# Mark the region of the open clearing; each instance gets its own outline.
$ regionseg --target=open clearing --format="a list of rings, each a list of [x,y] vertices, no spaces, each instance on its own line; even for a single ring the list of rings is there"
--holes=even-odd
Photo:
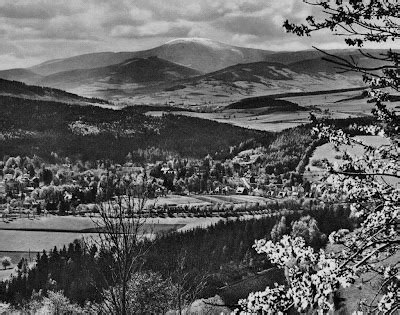
[[[311,111],[318,117],[337,119],[343,119],[351,117],[363,117],[371,115],[371,111],[374,107],[374,103],[368,103],[366,99],[357,99],[361,95],[361,91],[352,91],[348,92],[337,92],[329,94],[309,95],[278,98],[296,103],[300,106],[304,107],[308,110],[303,111],[263,113],[268,107],[262,108],[241,110],[227,109],[205,112],[181,111],[167,112],[176,115],[181,115],[211,120],[219,122],[226,123],[241,127],[265,131],[274,131],[278,132],[288,128],[295,127],[302,124],[309,123],[309,115]],[[400,111],[400,102],[387,102],[388,108],[396,111]],[[149,111],[145,115],[156,116],[160,116],[166,113],[165,111]],[[220,104],[214,104],[210,108],[216,109]]]
[[[323,168],[311,165],[313,160],[318,160],[327,159],[329,163],[335,165],[340,165],[344,163],[343,159],[341,159],[342,155],[342,152],[347,152],[352,158],[362,156],[365,151],[363,147],[359,144],[349,145],[341,145],[337,151],[332,143],[326,143],[316,148],[315,152],[312,155],[304,173],[305,178],[311,181],[319,181],[326,172]],[[356,136],[355,139],[360,141],[365,144],[376,148],[380,146],[389,144],[389,139],[378,136]],[[388,184],[395,185],[400,182],[399,180],[393,177],[385,177],[385,180]]]
[[[82,237],[89,238],[97,235],[95,233],[91,233],[96,226],[94,221],[99,219],[95,217],[63,216],[49,215],[45,217],[27,218],[21,218],[8,222],[0,222],[0,252],[15,251],[19,251],[23,252],[48,250],[55,246],[60,247]],[[237,195],[197,195],[187,196],[170,195],[152,200],[147,203],[163,206],[164,205],[210,205],[218,203],[242,204],[247,203],[254,203],[265,204],[269,199],[255,196]],[[205,227],[226,219],[219,217],[172,217],[160,218],[146,218],[143,233],[150,236],[156,234],[175,230],[184,231],[199,227]]]

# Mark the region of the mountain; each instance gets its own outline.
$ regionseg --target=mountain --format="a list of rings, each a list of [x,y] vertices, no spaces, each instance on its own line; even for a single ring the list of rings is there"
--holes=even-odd
[[[235,64],[253,62],[265,60],[266,56],[274,52],[262,50],[238,47],[207,39],[201,38],[184,38],[170,41],[160,46],[148,50],[127,52],[106,52],[87,54],[67,58],[51,60],[29,68],[30,71],[44,76],[60,72],[81,69],[88,69],[119,64],[129,59],[155,57],[176,63],[199,71],[205,73],[221,69]]]
[[[232,88],[240,88],[247,89],[259,85],[268,88],[282,87],[282,88],[291,86],[300,90],[308,88],[313,91],[312,84],[318,84],[323,85],[326,80],[334,81],[340,77],[343,79],[347,76],[341,76],[336,73],[335,69],[323,60],[319,62],[317,67],[313,68],[312,64],[315,60],[303,61],[287,65],[269,62],[260,62],[235,65],[224,69],[193,78],[190,78],[185,81],[180,81],[178,85],[182,87],[195,86],[201,86],[205,84],[212,84],[217,90],[218,87],[229,86]],[[353,79],[348,79],[346,84]]]
[[[351,76],[334,73],[318,72],[311,72],[301,68],[297,65],[286,65],[278,63],[264,62],[240,64],[210,73],[165,84],[145,88],[131,89],[110,92],[106,97],[124,99],[132,103],[163,104],[167,102],[171,104],[177,104],[181,106],[197,106],[214,107],[231,104],[243,98],[286,93],[298,93],[362,87],[362,78],[358,76]]]
[[[230,45],[204,38],[180,38],[168,42],[163,45],[150,50],[137,53],[137,56],[154,56],[195,69],[201,72],[206,73],[222,69],[240,63],[248,63],[266,60],[267,56],[274,52],[257,49],[239,47]]]
[[[88,54],[48,61],[28,69],[13,69],[0,72],[0,77],[22,81],[26,83],[48,86],[58,88],[81,95],[111,99],[121,99],[125,102],[137,102],[141,104],[163,104],[171,102],[181,104],[217,104],[235,101],[243,97],[259,96],[265,94],[316,91],[360,86],[361,80],[359,74],[349,73],[341,74],[337,72],[336,66],[322,59],[326,54],[316,50],[289,52],[277,52],[248,48],[238,47],[203,38],[183,38],[170,41],[160,46],[148,50],[129,52],[107,52]],[[380,64],[365,57],[357,50],[347,49],[343,50],[331,50],[328,52],[347,59],[354,58],[360,65],[375,66]],[[384,50],[366,50],[367,53],[380,54]]]
[[[109,102],[104,100],[99,99],[87,98],[61,90],[47,87],[43,87],[31,85],[16,81],[12,81],[0,79],[0,96],[9,96],[28,99],[47,101],[62,102],[78,104],[82,105],[87,104],[109,104]]]
[[[29,68],[29,70],[35,73],[45,76],[56,73],[61,72],[79,69],[88,69],[107,66],[111,65],[118,64],[128,59],[134,58],[137,52],[101,52],[97,53],[85,54],[67,58],[51,60]]]
[[[39,74],[35,73],[34,72],[27,69],[19,68],[15,68],[17,69],[4,70],[0,71],[0,78],[8,80],[22,81],[26,83],[33,83],[41,79],[41,77]]]
[[[238,65],[231,66],[224,69],[209,73],[198,79],[203,80],[216,80],[224,82],[236,82],[240,81],[255,82],[261,82],[266,79],[275,80],[289,80],[293,79],[293,75],[295,74],[290,68],[282,64],[277,63],[265,62],[253,62],[255,63],[236,64]]]
[[[133,88],[149,84],[153,84],[157,82],[168,82],[195,76],[200,75],[200,72],[156,57],[150,57],[146,58],[135,58],[127,60],[119,64],[91,69],[81,69],[57,73],[44,77],[39,84],[50,86],[71,89],[84,85],[100,84],[105,88],[118,88],[118,85],[131,84],[130,88]]]
[[[386,63],[369,57],[367,57],[357,50],[351,49],[342,49],[340,50],[331,50],[325,51],[331,55],[331,56],[316,50],[310,50],[291,52],[281,52],[272,54],[267,57],[267,61],[280,63],[288,66],[295,71],[299,72],[316,74],[325,72],[331,74],[342,72],[338,65],[335,64],[326,60],[327,59],[334,61],[341,61],[333,56],[336,56],[350,62],[354,62],[361,67],[377,67]],[[370,54],[373,56],[378,56],[386,52],[385,50],[373,49],[363,50],[364,54]],[[347,73],[347,75],[354,75],[354,73]]]

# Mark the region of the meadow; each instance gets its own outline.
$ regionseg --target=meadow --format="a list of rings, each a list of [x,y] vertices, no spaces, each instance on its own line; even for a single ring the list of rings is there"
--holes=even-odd
[[[172,112],[176,115],[181,115],[231,124],[238,127],[263,131],[278,132],[288,128],[292,128],[310,122],[309,116],[311,112],[318,118],[337,119],[346,119],[350,117],[361,117],[370,116],[373,108],[373,103],[368,103],[366,98],[360,96],[363,91],[344,91],[328,93],[298,95],[295,93],[286,95],[279,96],[279,100],[289,101],[298,105],[300,108],[294,108],[290,111],[280,110],[276,108],[272,111],[268,111],[268,106],[264,107],[241,109],[232,109],[230,105],[216,106],[205,112],[186,111],[186,110]],[[399,112],[400,101],[388,102],[388,108]],[[154,117],[161,117],[167,111],[148,111],[146,115]]]
[[[325,159],[331,164],[336,165],[334,164],[340,165],[346,162],[342,159],[343,155],[342,152],[346,152],[348,154],[353,158],[359,157],[364,154],[365,150],[360,144],[346,145],[342,145],[337,148],[336,149],[332,143],[326,143],[316,148],[310,159],[308,164],[305,169],[304,176],[306,179],[312,182],[318,182],[326,172],[324,168],[313,164],[316,164],[315,161],[321,161]],[[365,144],[376,148],[382,145],[389,144],[389,140],[386,138],[378,136],[356,136],[353,138]],[[386,177],[385,180],[387,183],[395,185],[396,183],[400,182],[399,180],[393,177]]]

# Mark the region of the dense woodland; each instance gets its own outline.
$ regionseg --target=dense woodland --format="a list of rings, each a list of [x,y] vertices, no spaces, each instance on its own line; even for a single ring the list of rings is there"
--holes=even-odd
[[[110,159],[116,162],[123,162],[129,152],[154,147],[161,150],[170,151],[185,157],[203,157],[210,154],[219,158],[228,155],[232,146],[236,146],[250,138],[262,144],[268,144],[271,140],[271,134],[264,132],[246,129],[202,119],[171,115],[165,115],[161,117],[151,117],[144,115],[142,108],[130,107],[119,111],[90,106],[77,106],[60,103],[0,96],[0,106],[1,110],[0,127],[2,131],[0,135],[1,146],[0,151],[0,156],[9,155],[13,156],[22,155],[31,156],[35,154],[45,158],[50,158],[52,152],[75,159],[86,161],[93,161],[101,159]]]
[[[253,275],[257,272],[273,266],[264,257],[255,253],[252,248],[255,239],[266,238],[270,239],[273,228],[277,222],[282,225],[280,217],[265,217],[260,219],[239,220],[235,219],[220,222],[206,229],[196,229],[182,233],[175,232],[159,236],[154,240],[145,244],[148,250],[141,262],[143,271],[154,271],[160,273],[163,278],[178,282],[184,278],[186,282],[180,284],[189,287],[195,282],[205,280],[206,284],[201,291],[201,296],[213,296],[218,293],[217,289]],[[102,266],[107,266],[104,260],[113,259],[107,252],[101,251],[95,246],[86,245],[78,240],[66,247],[59,249],[55,248],[49,252],[43,252],[37,255],[36,266],[31,269],[27,268],[27,262],[23,259],[19,264],[19,275],[8,282],[0,283],[0,300],[10,302],[14,305],[22,305],[30,299],[32,292],[42,290],[43,295],[49,290],[55,291],[63,290],[65,295],[73,301],[83,305],[87,300],[100,301],[100,295],[101,289],[105,288],[104,275],[109,275],[109,270],[102,270]],[[353,222],[350,218],[350,211],[346,205],[339,204],[323,205],[304,204],[302,212],[298,212],[298,207],[286,202],[276,206],[281,210],[286,209],[286,228],[274,228],[282,233],[299,233],[303,235],[315,231],[315,227],[308,226],[305,220],[298,221],[296,229],[292,223],[307,215],[311,215],[316,221],[320,233],[327,235],[331,232],[340,228],[353,229]],[[321,240],[310,244],[316,247],[320,247],[325,245],[327,239],[317,238]],[[298,225],[303,226],[299,232]],[[182,278],[182,272],[187,276]],[[176,267],[183,266],[183,270]]]

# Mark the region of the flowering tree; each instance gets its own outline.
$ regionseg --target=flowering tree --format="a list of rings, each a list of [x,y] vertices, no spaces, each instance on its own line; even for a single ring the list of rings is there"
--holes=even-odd
[[[360,302],[361,310],[367,313],[385,313],[392,314],[400,309],[400,293],[399,255],[400,239],[399,235],[400,203],[399,190],[400,166],[399,119],[395,112],[388,109],[384,102],[388,100],[390,88],[398,91],[400,87],[400,54],[391,50],[374,55],[360,49],[367,42],[380,43],[390,41],[394,42],[400,38],[400,3],[396,0],[334,1],[326,0],[303,0],[308,4],[321,9],[322,18],[311,16],[307,18],[305,24],[298,25],[285,22],[284,26],[287,31],[302,36],[309,36],[314,32],[325,29],[332,31],[335,35],[344,36],[347,45],[360,47],[359,53],[373,62],[374,66],[361,66],[355,59],[338,57],[326,53],[325,58],[333,62],[343,71],[355,71],[361,73],[365,82],[371,87],[369,93],[376,105],[372,113],[377,120],[373,125],[358,127],[363,132],[381,136],[389,139],[389,144],[373,147],[351,137],[343,131],[313,119],[315,124],[313,131],[318,138],[326,138],[337,146],[344,144],[361,144],[365,149],[364,155],[356,158],[348,157],[345,163],[339,166],[329,166],[329,174],[333,182],[333,196],[349,202],[354,216],[360,218],[360,227],[350,234],[340,230],[329,235],[329,242],[338,244],[341,250],[335,253],[324,250],[317,252],[307,246],[302,238],[294,238],[286,235],[278,242],[259,240],[254,246],[258,253],[267,255],[271,261],[284,270],[287,280],[285,285],[277,285],[262,292],[251,293],[248,298],[239,302],[244,313],[285,313],[293,309],[299,312],[316,311],[324,313],[334,310],[333,296],[339,288],[350,286],[362,273],[372,272],[382,279],[374,297],[368,300]]]
[[[2,267],[3,265],[4,270],[11,265],[11,258],[7,256],[4,257],[0,259],[1,261]]]

